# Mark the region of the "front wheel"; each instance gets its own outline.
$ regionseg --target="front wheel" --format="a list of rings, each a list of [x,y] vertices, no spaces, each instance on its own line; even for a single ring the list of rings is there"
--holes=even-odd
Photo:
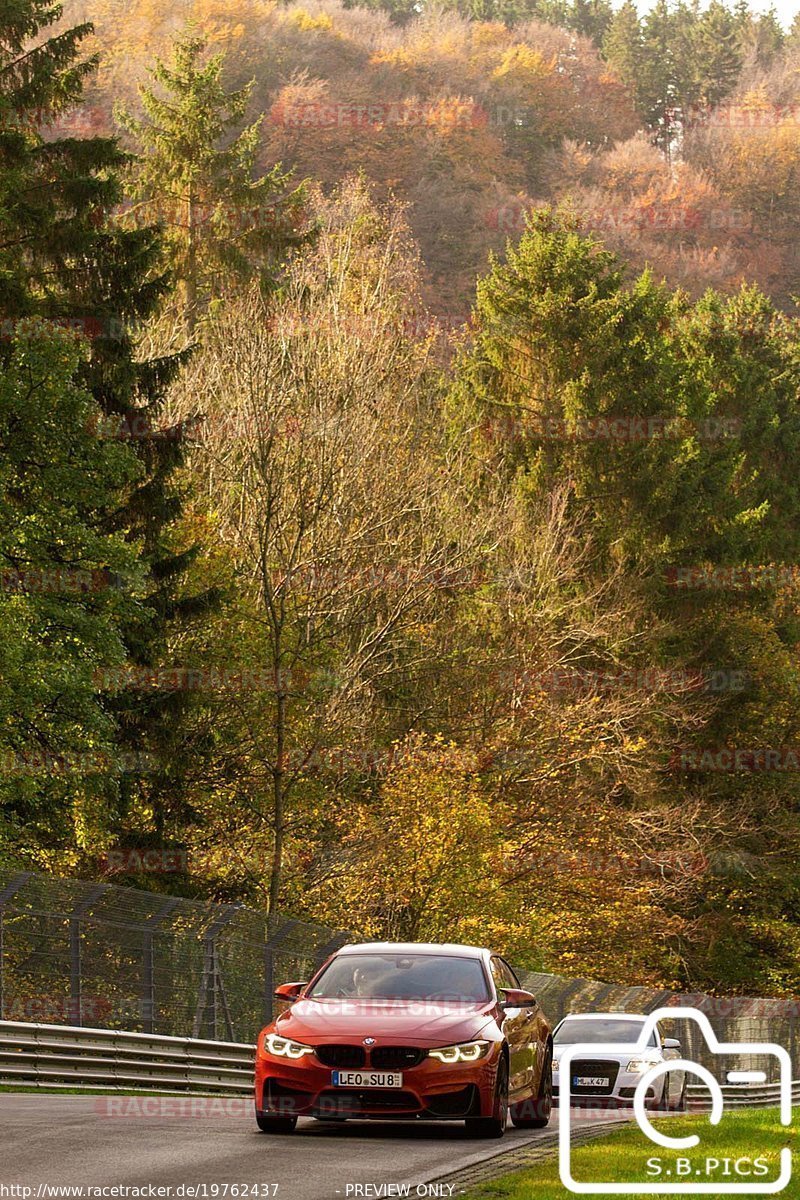
[[[680,1093],[680,1094],[675,1104],[671,1106],[671,1110],[682,1112],[687,1110],[687,1083],[685,1075]]]
[[[668,1073],[664,1075],[663,1090],[659,1101],[655,1106],[658,1111],[667,1112],[672,1109],[670,1098],[670,1078]]]
[[[508,1091],[509,1085],[508,1068],[505,1058],[501,1058],[498,1068],[494,1094],[493,1111],[491,1117],[467,1118],[465,1122],[467,1132],[469,1136],[480,1138],[499,1138],[504,1135],[508,1117]]]
[[[551,1117],[553,1104],[552,1057],[552,1050],[548,1048],[543,1069],[538,1092],[536,1097],[511,1106],[510,1112],[512,1123],[516,1128],[531,1129],[538,1129],[545,1128],[549,1123]]]
[[[263,1133],[280,1134],[288,1134],[294,1132],[297,1122],[297,1117],[275,1116],[269,1115],[256,1111],[255,1117],[257,1126]]]

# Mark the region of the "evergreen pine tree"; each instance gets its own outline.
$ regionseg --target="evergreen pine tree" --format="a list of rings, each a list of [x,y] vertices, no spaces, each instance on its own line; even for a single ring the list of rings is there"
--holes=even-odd
[[[733,89],[738,79],[743,61],[742,47],[736,17],[718,0],[713,1],[700,16],[695,32],[696,46],[695,53],[699,71],[699,99],[702,104],[711,106],[718,105]]]
[[[791,51],[796,52],[800,45],[800,11],[794,17],[785,41],[786,48]]]
[[[573,0],[570,14],[569,27],[594,41],[596,45],[601,45],[609,29],[614,16],[614,10],[609,0]]]
[[[257,278],[268,288],[278,279],[283,253],[306,238],[301,231],[303,187],[289,189],[290,176],[278,164],[257,180],[254,176],[262,117],[235,134],[243,122],[253,83],[228,93],[222,83],[223,55],[215,55],[205,60],[206,40],[189,32],[177,39],[169,65],[159,60],[151,75],[160,90],[148,87],[139,88],[146,119],[140,120],[120,108],[117,115],[124,128],[133,136],[140,152],[133,173],[133,191],[146,220],[158,220],[165,228],[164,245],[168,261],[184,292],[184,313],[187,332],[192,337],[197,319],[208,299],[220,294],[228,278]]]
[[[26,850],[68,848],[90,842],[102,824],[108,797],[126,765],[114,720],[98,688],[97,677],[121,668],[127,656],[120,631],[137,615],[143,581],[136,546],[108,528],[141,468],[130,445],[95,436],[101,415],[92,396],[78,381],[86,346],[82,338],[34,317],[15,322],[4,339],[0,379],[0,843]]]
[[[749,61],[762,68],[767,68],[772,64],[787,42],[791,40],[791,33],[786,37],[775,9],[771,7],[764,13],[753,13],[745,5],[743,13],[738,7],[734,10],[739,49],[742,61]]]
[[[193,546],[176,550],[174,524],[181,511],[181,499],[173,478],[183,452],[182,430],[158,430],[165,390],[181,365],[184,356],[138,361],[133,340],[138,326],[154,313],[169,287],[158,231],[148,227],[125,230],[109,226],[105,217],[122,202],[120,173],[128,160],[114,138],[59,138],[48,125],[79,100],[84,81],[95,65],[94,60],[79,61],[80,43],[91,31],[90,24],[43,37],[61,16],[61,7],[46,0],[10,0],[0,11],[0,317],[9,326],[29,314],[69,324],[88,335],[91,349],[80,377],[98,404],[112,435],[131,443],[143,468],[124,505],[108,517],[110,532],[121,532],[138,548],[147,584],[136,616],[127,615],[122,632],[131,664],[150,668],[163,655],[169,634],[184,618],[214,602],[214,594],[180,597],[181,574],[198,552]],[[159,750],[175,736],[181,707],[171,695],[125,689],[116,697],[105,697],[106,708],[116,714],[121,748],[163,757]],[[157,811],[161,803],[178,803],[173,790],[168,802],[157,772],[146,781],[129,780],[119,799],[123,810],[136,792],[146,789],[148,807]],[[0,362],[10,353],[8,342],[0,342]]]
[[[640,90],[643,64],[643,48],[641,24],[637,9],[633,0],[625,0],[613,16],[603,42],[603,52],[606,59],[618,77],[631,91],[637,102],[641,102]]]

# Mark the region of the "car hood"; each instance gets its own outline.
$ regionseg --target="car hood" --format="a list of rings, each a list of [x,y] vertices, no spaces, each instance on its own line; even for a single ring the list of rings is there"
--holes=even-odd
[[[475,1039],[494,1019],[492,1003],[448,1005],[442,1002],[403,1002],[349,999],[345,1000],[298,1000],[275,1020],[274,1029],[282,1036],[313,1044],[323,1044],[327,1042],[360,1042],[366,1037],[374,1037],[377,1045],[386,1044],[438,1046]]]
[[[585,1047],[580,1057],[587,1059],[607,1060],[625,1063],[635,1058],[651,1058],[660,1062],[663,1058],[662,1052],[659,1048],[650,1046],[638,1050],[635,1043],[621,1050],[611,1051],[601,1049],[601,1044],[591,1048],[587,1043],[557,1043],[554,1048],[554,1055],[558,1060],[566,1049],[572,1049],[576,1045],[581,1045]]]

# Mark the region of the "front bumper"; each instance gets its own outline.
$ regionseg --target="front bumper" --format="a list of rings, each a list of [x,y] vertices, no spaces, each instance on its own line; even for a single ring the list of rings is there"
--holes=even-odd
[[[285,1116],[349,1117],[392,1119],[461,1120],[470,1117],[490,1116],[493,1110],[495,1081],[500,1054],[499,1047],[493,1047],[485,1058],[473,1064],[442,1064],[438,1060],[427,1058],[417,1066],[403,1069],[403,1085],[401,1089],[375,1088],[335,1088],[332,1084],[333,1071],[309,1055],[304,1060],[292,1061],[259,1052],[256,1062],[255,1083],[255,1105],[258,1113]]]
[[[570,1100],[571,1106],[578,1107],[584,1105],[632,1106],[635,1092],[642,1077],[641,1073],[625,1071],[618,1063],[608,1063],[610,1086],[598,1088],[571,1089]],[[659,1101],[664,1085],[664,1076],[656,1082],[655,1089],[648,1086],[646,1094],[646,1103],[652,1105]],[[554,1063],[553,1076],[553,1100],[558,1102],[560,1093],[560,1071]]]

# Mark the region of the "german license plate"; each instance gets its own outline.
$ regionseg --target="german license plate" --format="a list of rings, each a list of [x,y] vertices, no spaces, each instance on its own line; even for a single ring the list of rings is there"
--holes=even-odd
[[[333,1087],[376,1088],[401,1088],[403,1080],[402,1073],[398,1072],[363,1071],[351,1071],[335,1070],[332,1074],[332,1083]]]
[[[598,1077],[594,1076],[590,1077],[583,1076],[573,1078],[573,1087],[607,1087],[610,1081],[608,1077]]]

